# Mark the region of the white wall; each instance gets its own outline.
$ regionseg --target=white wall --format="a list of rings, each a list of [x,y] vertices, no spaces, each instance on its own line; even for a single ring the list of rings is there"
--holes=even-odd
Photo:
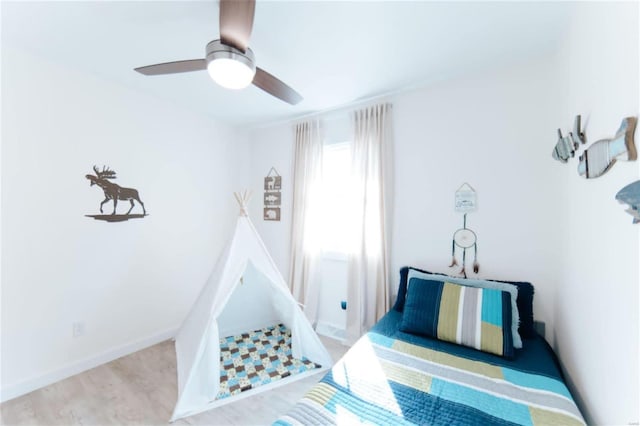
[[[292,143],[294,135],[292,126],[287,125],[282,125],[251,130],[247,136],[249,145],[249,170],[248,187],[253,191],[249,214],[258,232],[267,246],[271,255],[284,278],[288,281],[289,269],[289,257],[292,213],[291,209],[293,192],[293,160]],[[281,221],[263,221],[264,193],[264,179],[270,171],[273,166],[282,178]]]
[[[477,233],[480,277],[530,281],[537,287],[534,309],[537,319],[553,322],[553,290],[559,281],[559,212],[552,207],[559,204],[560,173],[551,159],[551,150],[555,142],[554,71],[550,57],[537,61],[449,82],[426,90],[400,96],[394,100],[395,138],[395,206],[392,248],[392,270],[397,271],[403,265],[421,266],[433,271],[457,273],[457,269],[450,269],[452,234],[463,225],[463,215],[453,212],[454,192],[466,181],[477,191],[478,211],[468,214],[467,225]],[[472,257],[468,262],[468,272],[472,263]]]
[[[563,278],[555,290],[556,339],[554,343],[588,422],[594,424],[633,424],[640,420],[639,367],[639,325],[638,306],[640,278],[640,225],[632,225],[632,217],[623,211],[627,208],[614,200],[615,194],[624,186],[640,178],[640,162],[620,162],[600,178],[586,180],[576,174],[577,161],[573,160],[567,165],[560,165],[567,186],[566,199],[562,209],[564,221]],[[578,3],[568,25],[568,35],[559,53],[559,73],[562,79],[557,99],[562,102],[563,110],[557,125],[569,130],[576,114],[582,114],[588,143],[612,136],[617,130],[623,117],[639,115],[639,10],[637,2],[623,3]],[[636,147],[640,147],[640,132],[636,130]]]
[[[549,158],[555,141],[556,109],[553,98],[555,92],[553,58],[549,57],[503,70],[460,79],[419,91],[398,95],[392,98],[395,136],[395,182],[392,257],[393,282],[397,282],[397,272],[402,265],[421,266],[436,271],[449,272],[452,233],[462,225],[462,216],[453,211],[454,192],[464,181],[469,182],[478,192],[480,210],[469,215],[468,226],[478,232],[481,277],[531,280],[537,287],[536,314],[541,320],[552,321],[553,289],[559,281],[560,229],[557,213],[548,207],[560,203],[561,172]],[[281,269],[287,274],[291,211],[293,124],[284,123],[250,133],[252,174],[251,185],[261,194],[262,178],[274,164],[283,176],[283,210],[281,222],[262,222],[259,212],[253,211],[259,230]],[[344,323],[344,313],[340,310],[339,300],[345,296],[336,290],[336,279],[343,275],[333,258],[323,268],[334,290],[321,298],[330,301],[331,307],[322,307],[320,321],[333,326]],[[347,111],[332,114],[325,122],[328,137],[337,141],[343,133],[349,138]]]
[[[6,399],[171,336],[182,321],[208,275],[232,225],[237,209],[231,193],[243,181],[247,170],[243,161],[244,139],[234,129],[109,82],[44,61],[2,45],[2,399]],[[97,213],[104,194],[84,178],[94,164],[107,165],[117,171],[117,184],[137,188],[150,216],[121,223],[100,222],[83,215]],[[87,334],[79,338],[72,338],[72,322],[84,322]]]

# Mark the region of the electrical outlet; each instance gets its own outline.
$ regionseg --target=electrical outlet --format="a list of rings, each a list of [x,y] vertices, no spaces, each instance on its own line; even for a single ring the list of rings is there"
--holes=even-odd
[[[80,337],[84,335],[85,333],[85,326],[84,322],[74,322],[72,325],[72,333],[74,338]]]

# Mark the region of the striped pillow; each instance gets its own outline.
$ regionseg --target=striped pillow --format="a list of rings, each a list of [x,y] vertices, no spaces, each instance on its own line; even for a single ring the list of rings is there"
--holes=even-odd
[[[511,310],[511,297],[508,292],[495,289],[471,287],[445,282],[412,278],[408,282],[407,295],[400,330],[409,333],[428,335],[446,341],[474,348],[486,352],[510,358],[514,355]]]

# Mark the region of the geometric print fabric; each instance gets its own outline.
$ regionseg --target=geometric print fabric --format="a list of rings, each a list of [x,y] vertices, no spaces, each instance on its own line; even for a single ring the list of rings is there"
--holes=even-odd
[[[282,324],[220,339],[220,390],[215,400],[224,398],[300,373],[322,367],[304,358],[301,360],[293,358],[291,348],[291,331]]]

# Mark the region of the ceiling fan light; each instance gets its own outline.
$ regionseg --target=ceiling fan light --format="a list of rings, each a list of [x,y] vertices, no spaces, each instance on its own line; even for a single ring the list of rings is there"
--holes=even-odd
[[[230,89],[241,89],[250,85],[255,74],[255,67],[251,67],[246,64],[235,59],[227,58],[216,58],[210,61],[207,66],[208,73],[215,82],[224,87]]]
[[[247,48],[244,52],[223,43],[219,40],[214,40],[207,44],[206,51],[207,70],[214,81],[225,88],[234,89],[241,89],[247,87],[252,81],[256,71],[255,62],[255,58],[251,49]]]

